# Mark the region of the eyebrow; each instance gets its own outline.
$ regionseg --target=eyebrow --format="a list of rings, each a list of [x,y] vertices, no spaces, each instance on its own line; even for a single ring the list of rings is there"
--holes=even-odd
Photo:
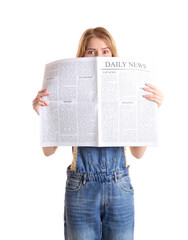
[[[97,50],[94,48],[86,48],[86,50]],[[111,50],[110,49],[109,47],[104,47],[106,48],[102,48],[102,50],[107,49]]]

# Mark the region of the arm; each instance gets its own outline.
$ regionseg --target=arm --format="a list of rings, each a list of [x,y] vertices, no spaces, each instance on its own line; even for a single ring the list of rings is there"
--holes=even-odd
[[[143,155],[146,150],[147,147],[145,146],[143,147],[130,147],[131,154],[136,158],[140,159],[140,157],[141,159]]]
[[[54,146],[52,147],[42,147],[44,155],[46,156],[50,156],[50,155],[54,154],[58,147],[59,146]]]

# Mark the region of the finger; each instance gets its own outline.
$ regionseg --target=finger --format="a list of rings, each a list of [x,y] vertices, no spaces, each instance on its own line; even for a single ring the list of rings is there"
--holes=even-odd
[[[49,104],[46,100],[42,99],[41,98],[40,102],[43,102],[47,107]]]
[[[40,100],[40,98],[41,100],[43,96],[49,96],[51,94],[49,93],[40,93],[40,95],[39,93],[33,101],[33,103]]]
[[[35,108],[40,106],[44,106],[46,105],[42,102],[41,102],[37,104],[34,104],[33,106],[34,110]]]
[[[48,103],[42,102],[42,101],[38,103],[40,106],[48,106]]]
[[[160,99],[160,97],[156,94],[145,94],[147,95],[143,95],[143,97],[150,98],[155,98]]]
[[[152,88],[143,88],[143,90],[153,93],[159,95],[159,92],[155,90]]]
[[[48,93],[44,92],[46,93],[42,92],[40,92],[44,90],[42,90],[38,92],[38,93],[34,100],[33,99],[33,103],[36,99],[38,99],[43,96],[49,96],[51,94],[49,93]],[[43,89],[46,90],[48,89]]]
[[[47,101],[41,98],[37,99],[39,98],[35,99],[35,101],[33,101],[33,105],[34,103],[35,105],[40,103],[38,102],[43,102],[44,104],[49,105]]]
[[[37,92],[40,93],[48,91],[47,90],[47,88],[43,89]]]
[[[49,105],[43,102],[39,102],[35,104],[34,103],[33,108],[36,108],[38,106],[47,106]]]
[[[157,90],[156,86],[153,85],[148,83],[145,83],[145,85],[153,89]]]
[[[45,96],[49,96],[51,94],[49,93],[38,93],[38,95],[36,96],[40,97]]]
[[[148,100],[153,101],[157,103],[161,102],[161,99],[156,95],[151,94],[147,95],[144,95],[142,96]]]

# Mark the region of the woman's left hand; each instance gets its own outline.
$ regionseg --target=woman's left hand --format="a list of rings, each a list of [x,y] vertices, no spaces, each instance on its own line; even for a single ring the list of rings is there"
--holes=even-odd
[[[151,94],[147,94],[142,96],[151,101],[152,101],[156,102],[158,105],[159,108],[162,105],[164,97],[161,91],[159,90],[154,86],[150,84],[146,83],[146,86],[148,87],[143,88],[144,90],[153,93]]]

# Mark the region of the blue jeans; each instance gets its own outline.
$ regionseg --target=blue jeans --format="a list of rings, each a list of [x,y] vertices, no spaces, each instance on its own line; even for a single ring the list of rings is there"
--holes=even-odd
[[[128,168],[126,165],[126,161],[123,147],[78,147],[76,167],[76,171],[70,171],[70,165],[67,170],[67,177],[65,197],[64,220],[64,226],[65,240],[134,240],[134,191],[130,181]]]

